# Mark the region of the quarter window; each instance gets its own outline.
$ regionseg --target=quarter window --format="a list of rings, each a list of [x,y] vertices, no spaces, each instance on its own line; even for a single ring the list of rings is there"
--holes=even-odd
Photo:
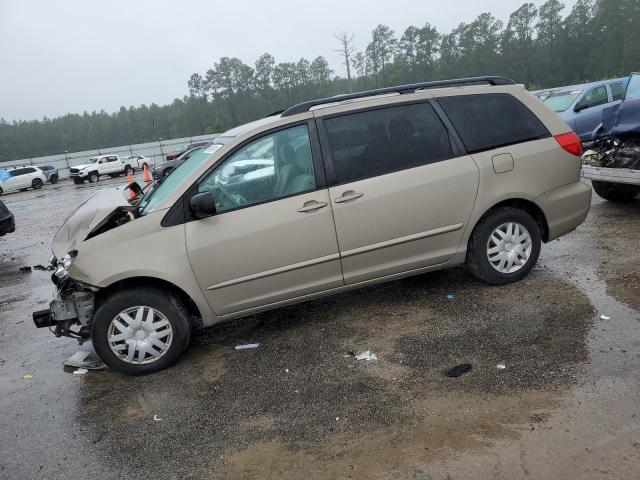
[[[211,191],[218,213],[314,190],[316,186],[309,133],[307,125],[300,125],[263,136],[243,147],[228,158],[197,186],[199,192]]]
[[[512,95],[496,93],[492,94],[466,95],[442,97],[438,100],[455,127],[469,153],[477,152],[538,139],[550,136],[549,132],[539,119],[523,104]]]
[[[346,183],[445,160],[452,157],[451,144],[447,130],[431,106],[426,103],[420,103],[373,110],[344,115],[324,120],[335,168],[336,179],[339,184]]]

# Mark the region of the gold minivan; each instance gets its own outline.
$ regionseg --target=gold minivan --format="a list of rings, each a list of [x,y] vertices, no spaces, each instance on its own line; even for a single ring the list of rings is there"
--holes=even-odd
[[[92,341],[97,353],[112,369],[132,375],[154,372],[173,364],[187,347],[193,329],[349,289],[466,263],[470,271],[485,282],[497,285],[518,281],[532,271],[542,244],[570,232],[583,222],[590,208],[591,188],[580,181],[581,141],[562,120],[520,85],[502,77],[484,77],[398,86],[310,101],[226,132],[189,159],[132,205],[127,189],[139,190],[137,184],[103,190],[80,207],[62,226],[53,240],[54,281],[59,294],[47,310],[33,313],[36,326],[52,328],[57,335]]]

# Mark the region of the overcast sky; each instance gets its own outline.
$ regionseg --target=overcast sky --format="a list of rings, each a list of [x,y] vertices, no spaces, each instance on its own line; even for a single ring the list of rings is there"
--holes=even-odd
[[[109,112],[116,111],[121,105],[166,104],[186,93],[188,77],[194,72],[203,73],[222,56],[237,57],[251,65],[263,52],[270,52],[279,61],[295,61],[304,55],[308,60],[323,54],[338,73],[344,73],[339,58],[333,49],[337,47],[333,34],[344,30],[355,34],[356,47],[363,50],[374,27],[380,23],[388,25],[399,34],[409,25],[421,25],[428,21],[441,32],[448,32],[462,22],[468,23],[483,12],[490,12],[503,21],[522,4],[523,0],[461,0],[451,1],[417,0],[325,0],[318,2],[294,0],[173,0],[111,0],[105,1],[75,0],[0,0],[0,119],[29,119],[103,109]],[[567,14],[575,0],[565,0]]]

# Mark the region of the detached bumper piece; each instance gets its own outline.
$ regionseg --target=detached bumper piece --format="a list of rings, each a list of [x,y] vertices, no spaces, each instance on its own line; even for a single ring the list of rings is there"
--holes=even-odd
[[[87,292],[76,292],[68,299],[56,299],[51,302],[49,309],[38,311],[33,313],[33,320],[37,328],[53,328],[54,334],[58,337],[65,336],[83,341],[89,339],[90,321],[93,315],[94,303],[94,294]],[[79,326],[79,329],[73,330],[71,326]]]

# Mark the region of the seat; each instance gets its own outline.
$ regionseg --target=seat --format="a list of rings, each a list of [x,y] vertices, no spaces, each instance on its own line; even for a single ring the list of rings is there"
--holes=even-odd
[[[300,168],[296,162],[296,155],[294,150],[288,143],[280,146],[278,150],[278,154],[276,160],[276,166],[277,178],[273,190],[275,198],[287,195],[289,193],[286,193],[288,184],[297,176],[301,173]]]

